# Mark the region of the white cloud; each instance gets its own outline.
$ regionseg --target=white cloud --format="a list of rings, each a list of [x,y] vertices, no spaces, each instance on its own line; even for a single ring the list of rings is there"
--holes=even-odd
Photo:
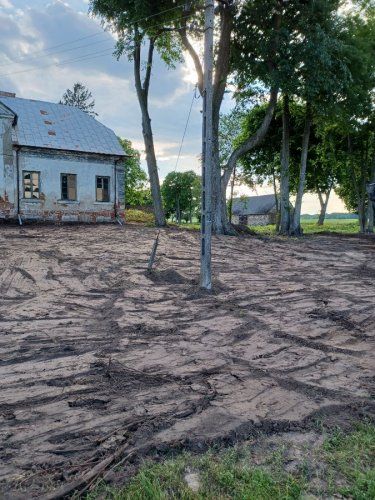
[[[0,0],[0,8],[4,9],[9,10],[13,9],[13,6],[9,0]]]

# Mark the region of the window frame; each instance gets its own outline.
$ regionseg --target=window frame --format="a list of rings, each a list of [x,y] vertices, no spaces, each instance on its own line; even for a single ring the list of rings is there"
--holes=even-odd
[[[96,175],[95,178],[95,197],[96,203],[111,203],[111,199],[110,182],[111,177],[110,176],[100,175]],[[98,187],[98,179],[107,179],[108,181],[108,200],[98,200],[98,191],[97,193]],[[101,188],[103,192],[103,184]]]
[[[248,225],[248,215],[240,215],[239,218],[239,225]],[[243,223],[244,218],[246,218],[246,224]]]
[[[67,202],[75,202],[78,200],[77,185],[77,174],[65,173],[61,173],[60,176],[60,194],[61,196],[60,201]],[[74,178],[75,198],[70,200],[69,196],[69,176],[73,176]],[[63,198],[63,186],[62,184],[63,176],[67,176],[67,198]]]
[[[23,195],[23,200],[30,201],[41,201],[41,173],[40,171],[32,170],[22,170]],[[29,174],[31,175],[30,184],[31,192],[30,190],[31,195],[30,199],[26,197],[25,182],[25,174]],[[32,174],[37,174],[38,176],[38,197],[34,197],[33,194]]]

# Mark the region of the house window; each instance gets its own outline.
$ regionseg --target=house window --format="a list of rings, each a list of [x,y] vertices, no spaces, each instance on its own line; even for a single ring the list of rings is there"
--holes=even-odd
[[[110,201],[109,194],[109,177],[101,177],[97,176],[96,179],[96,201],[101,202],[108,202]]]
[[[74,174],[62,174],[61,177],[61,199],[64,200],[71,201],[75,201],[76,199],[76,175]]]
[[[248,223],[248,219],[247,215],[241,215],[243,216],[239,216],[239,224],[242,225],[247,225]]]
[[[40,199],[40,172],[23,171],[24,193],[24,199]]]

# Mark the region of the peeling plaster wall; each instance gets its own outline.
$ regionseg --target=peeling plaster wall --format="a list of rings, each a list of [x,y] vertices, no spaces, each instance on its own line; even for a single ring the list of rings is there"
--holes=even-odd
[[[125,190],[124,167],[123,161],[118,161],[116,168],[114,159],[99,156],[40,150],[27,150],[19,152],[19,161],[20,179],[19,183],[20,195],[20,210],[22,218],[26,220],[43,220],[59,222],[109,222],[115,220],[116,212],[119,219],[124,219],[124,194]],[[24,198],[23,171],[35,171],[40,173],[40,199],[28,200]],[[77,200],[73,201],[61,200],[61,174],[76,174],[76,194]],[[96,202],[96,176],[110,177],[109,188],[110,202]],[[115,177],[115,169],[117,173],[117,181]]]
[[[17,216],[17,175],[15,157],[12,146],[12,118],[6,117],[0,117],[0,218],[12,218]]]

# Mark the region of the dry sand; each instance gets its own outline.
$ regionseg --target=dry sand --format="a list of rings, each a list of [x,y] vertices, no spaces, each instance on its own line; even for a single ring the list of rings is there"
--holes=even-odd
[[[325,418],[329,425],[341,425],[362,413],[375,414],[375,348],[375,239],[324,235],[295,240],[213,237],[213,270],[215,277],[215,293],[202,293],[197,285],[199,269],[199,233],[162,229],[154,273],[150,276],[145,271],[157,229],[137,226],[16,227],[0,226],[0,490],[6,498],[33,498],[73,479],[125,443],[134,446],[148,444],[148,450],[203,449],[214,441],[230,442],[260,431],[268,432],[309,429],[318,418]]]

